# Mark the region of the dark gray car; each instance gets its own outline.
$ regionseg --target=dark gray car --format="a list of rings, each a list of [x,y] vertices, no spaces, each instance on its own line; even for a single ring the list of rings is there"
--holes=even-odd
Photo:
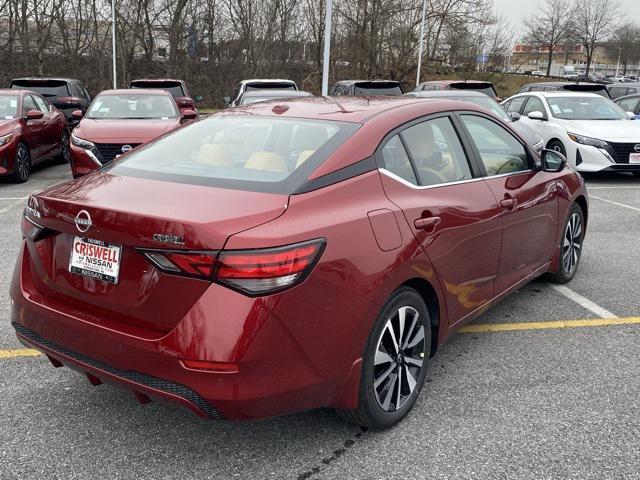
[[[427,91],[411,92],[404,95],[409,97],[447,99],[470,102],[484,108],[505,122],[510,124],[517,133],[521,135],[534,150],[540,152],[544,146],[542,138],[538,135],[529,127],[523,123],[519,123],[520,114],[507,114],[495,100],[484,94],[476,91],[468,90],[441,90],[439,91]]]

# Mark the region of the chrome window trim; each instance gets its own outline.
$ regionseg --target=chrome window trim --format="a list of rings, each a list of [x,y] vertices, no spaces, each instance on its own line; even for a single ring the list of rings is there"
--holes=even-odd
[[[403,184],[417,190],[420,190],[436,188],[455,185],[479,181],[484,179],[486,177],[474,177],[474,178],[456,181],[423,186],[415,185],[399,176],[388,170],[383,167],[378,167],[379,172],[388,176],[393,179],[398,181]]]

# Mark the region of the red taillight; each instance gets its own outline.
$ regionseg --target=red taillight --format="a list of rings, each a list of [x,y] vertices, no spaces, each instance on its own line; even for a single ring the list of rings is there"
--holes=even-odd
[[[214,278],[215,281],[252,296],[269,294],[289,288],[305,280],[319,259],[326,243],[324,239],[315,240],[282,247],[239,251],[222,251],[219,256]]]
[[[157,267],[166,272],[211,280],[216,256],[216,252],[199,252],[161,251],[157,251],[144,251],[145,256],[151,260]]]

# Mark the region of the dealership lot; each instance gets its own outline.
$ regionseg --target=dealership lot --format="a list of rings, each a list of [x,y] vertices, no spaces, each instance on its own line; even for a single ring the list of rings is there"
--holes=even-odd
[[[8,286],[19,244],[19,220],[28,193],[68,179],[68,165],[38,169],[27,184],[0,183],[0,243],[3,254],[0,277],[0,363],[0,478],[291,478],[295,479],[372,478],[627,478],[638,475],[634,463],[640,453],[640,420],[637,415],[640,381],[637,375],[640,341],[638,284],[640,257],[637,241],[640,218],[640,180],[624,176],[600,176],[587,178],[591,199],[590,221],[580,270],[567,289],[555,289],[542,281],[532,283],[474,322],[475,327],[453,337],[431,361],[423,393],[410,417],[389,432],[373,433],[345,424],[330,411],[318,411],[247,424],[204,421],[184,410],[157,402],[141,408],[130,393],[107,386],[93,388],[84,377],[67,369],[53,369],[43,356],[28,356],[16,340],[9,322]],[[552,323],[533,329],[514,330],[520,323],[583,320],[582,327],[563,329]],[[620,317],[620,325],[591,326],[589,319]],[[496,324],[504,331],[481,332]]]

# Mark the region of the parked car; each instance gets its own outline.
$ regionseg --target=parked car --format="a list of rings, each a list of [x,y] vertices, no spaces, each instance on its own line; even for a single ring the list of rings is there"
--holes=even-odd
[[[633,113],[636,120],[640,120],[640,93],[635,94],[617,98],[614,101],[621,109],[627,112]]]
[[[531,76],[538,77],[545,77],[546,75],[546,73],[542,71],[538,70],[536,70],[531,72]]]
[[[75,178],[91,172],[113,161],[116,157],[124,154],[178,127],[187,121],[195,119],[197,114],[194,110],[179,110],[171,94],[165,90],[137,89],[106,90],[97,95],[84,116],[81,111],[74,112],[74,117],[82,119],[71,135],[71,165],[72,173]]]
[[[559,152],[566,156],[571,167],[581,172],[618,171],[631,172],[636,176],[640,175],[640,153],[634,149],[640,144],[640,125],[635,121],[631,121],[628,114],[610,100],[593,93],[559,92],[532,92],[525,94],[519,94],[506,100],[503,105],[507,112],[519,112],[522,116],[521,122],[525,122],[544,138],[546,147]]]
[[[464,81],[456,80],[440,80],[434,81],[424,82],[418,85],[413,91],[449,90],[453,89],[458,90],[467,90],[478,91],[492,98],[498,98],[497,92],[491,82],[474,80],[468,80]]]
[[[611,97],[607,88],[604,84],[565,82],[538,82],[536,83],[530,83],[523,86],[520,89],[517,93],[536,92],[559,91],[582,92],[595,93],[606,98],[611,98]]]
[[[234,92],[232,97],[225,97],[224,100],[227,105],[231,107],[239,105],[239,100],[246,91],[257,90],[272,90],[279,89],[297,91],[298,89],[297,85],[293,80],[279,79],[252,79],[250,80],[244,80],[239,83]]]
[[[165,90],[171,94],[181,111],[190,110],[194,110],[197,114],[196,104],[202,101],[203,97],[199,95],[192,97],[184,80],[174,79],[139,79],[130,81],[129,88],[146,89],[161,89]]]
[[[91,101],[91,96],[81,81],[76,79],[62,78],[18,78],[11,81],[10,88],[17,89],[34,91],[44,97],[52,104],[64,114],[70,127],[74,127],[77,123],[77,119],[73,118],[72,113],[77,110],[87,111],[86,110]]]
[[[238,101],[238,105],[246,105],[258,102],[265,101],[287,99],[308,97],[313,96],[310,92],[298,90],[287,90],[283,89],[269,90],[264,90],[253,90],[247,91],[242,95]]]
[[[616,83],[606,86],[611,98],[614,99],[625,96],[640,93],[640,83],[636,82],[626,82],[624,83]]]
[[[583,82],[589,82],[605,84],[610,84],[614,82],[610,79],[609,79],[603,75],[595,73],[590,73],[588,74],[580,74],[578,77],[578,81]]]
[[[329,93],[332,96],[393,96],[399,96],[403,95],[403,90],[400,82],[393,80],[343,80],[335,83]]]
[[[587,218],[587,193],[581,178],[556,151],[543,151],[539,158],[515,132],[481,108],[457,101],[342,97],[340,102],[299,99],[281,104],[258,103],[245,107],[246,115],[230,108],[165,136],[92,174],[32,195],[23,222],[24,239],[10,291],[13,325],[21,342],[43,351],[55,366],[67,365],[82,371],[94,385],[108,381],[132,390],[141,403],[160,397],[183,405],[204,417],[243,421],[321,407],[335,407],[345,419],[376,430],[397,424],[412,408],[424,383],[428,360],[455,330],[537,276],[548,273],[554,282],[569,282],[578,268]]]
[[[456,100],[469,102],[484,108],[508,124],[537,152],[541,152],[544,146],[542,138],[523,122],[519,122],[521,115],[515,111],[510,114],[506,113],[496,100],[480,92],[469,90],[442,90],[440,91],[431,91],[409,92],[404,96],[411,97],[447,100]]]
[[[32,166],[53,158],[57,158],[66,163],[69,159],[69,134],[65,117],[61,112],[54,108],[40,95],[32,91],[13,89],[0,89],[0,177],[7,177],[16,182],[26,182],[29,178]]]

